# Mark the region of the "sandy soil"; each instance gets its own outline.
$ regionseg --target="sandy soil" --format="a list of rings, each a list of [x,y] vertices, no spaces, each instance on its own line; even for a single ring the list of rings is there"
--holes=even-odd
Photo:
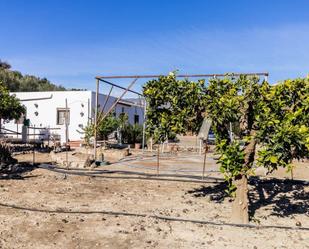
[[[243,228],[175,221],[168,221],[152,218],[123,215],[127,213],[153,215],[219,222],[229,222],[231,203],[229,198],[225,197],[223,183],[211,180],[194,182],[201,175],[202,156],[162,158],[160,170],[162,180],[136,179],[137,177],[145,178],[147,173],[155,173],[155,158],[149,157],[143,160],[130,160],[91,171],[82,171],[96,176],[67,175],[38,168],[26,170],[21,179],[0,179],[0,248],[196,248],[309,248],[309,231],[279,229],[275,228],[263,229]],[[253,179],[250,186],[251,212],[254,216],[250,224],[293,226],[309,227],[309,185],[288,181],[259,180]],[[309,163],[299,163],[294,172],[296,178],[309,179]],[[207,160],[207,177],[221,177],[211,156]],[[49,161],[47,154],[36,154],[37,163]],[[31,154],[17,156],[20,161],[32,161]],[[283,170],[273,173],[279,178],[290,177]],[[108,214],[102,211],[123,212],[123,214]],[[110,170],[109,173],[102,174],[103,170]],[[10,204],[16,207],[11,209]],[[28,210],[22,208],[33,208]]]

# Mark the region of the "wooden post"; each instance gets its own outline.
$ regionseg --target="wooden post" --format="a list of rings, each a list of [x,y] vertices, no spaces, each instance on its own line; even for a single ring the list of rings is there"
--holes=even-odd
[[[202,180],[204,180],[205,169],[206,163],[207,148],[207,141],[206,139],[205,146],[205,151],[203,165]]]
[[[159,174],[159,158],[160,150],[160,146],[158,145],[160,145],[158,142],[157,151],[157,177]]]
[[[164,149],[165,143],[164,141],[161,145],[161,153],[163,154],[164,153]]]
[[[150,141],[150,150],[152,153],[153,149],[153,138],[151,136]]]

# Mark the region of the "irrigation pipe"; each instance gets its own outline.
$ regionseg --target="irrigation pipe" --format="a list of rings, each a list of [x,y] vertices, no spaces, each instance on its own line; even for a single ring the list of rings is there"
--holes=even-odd
[[[53,165],[46,164],[42,164],[38,166],[39,168],[50,169],[61,171],[61,173],[68,173],[66,172],[73,173],[78,173],[88,175],[107,174],[116,174],[135,175],[139,175],[143,176],[154,177],[155,175],[153,174],[141,172],[128,171],[124,170],[99,170],[95,171],[87,170],[83,170],[75,168],[76,169],[69,169],[56,167]],[[201,179],[201,177],[197,175],[196,176],[192,175],[171,174],[162,174],[159,176],[166,177],[173,177],[184,178],[197,179]],[[225,180],[223,178],[213,177],[208,177],[208,179],[212,179],[221,181]]]
[[[117,162],[110,165],[122,165],[122,164],[129,167],[136,168],[146,169],[150,170],[154,170],[156,169],[150,166],[144,167],[146,166],[135,166],[128,164],[124,164],[127,162],[133,162],[138,160],[141,161],[148,161],[155,160],[155,155],[146,158],[140,157],[136,157],[128,159],[121,159]],[[258,178],[261,180],[265,179],[266,180],[271,180],[275,182],[290,181],[294,183],[298,183],[308,185],[309,181],[307,180],[302,180],[294,179],[292,180],[288,178],[279,178],[268,176],[263,177],[259,176]],[[199,173],[203,171],[179,170],[162,170],[160,171],[173,172],[192,172]],[[176,158],[178,159],[185,158],[189,157],[192,158],[189,154],[188,156],[174,157],[170,157],[170,159]],[[212,170],[208,170],[210,171],[206,171],[204,172],[214,173],[219,172],[221,171]],[[249,178],[249,181],[255,181],[255,179]],[[222,180],[224,179],[222,178],[218,178]],[[212,159],[215,160],[217,159]]]
[[[133,168],[140,169],[152,170],[156,170],[156,168],[149,166],[136,166],[128,164],[127,162],[134,162],[139,161],[137,162],[143,161],[141,162],[148,161],[155,161],[155,155],[144,158],[142,156],[140,157],[136,157],[123,160],[120,159],[118,162],[110,164],[113,165],[121,165]],[[192,170],[176,169],[174,170],[162,169],[159,171],[168,172],[183,172],[200,173],[204,171],[198,170]],[[187,156],[175,157],[171,157],[167,159],[174,159],[176,158],[182,160],[180,159],[187,158],[191,158],[193,157],[189,155]],[[219,172],[221,171],[215,170],[206,170],[205,172],[214,173]],[[188,163],[184,165],[183,163],[182,165],[176,164],[179,166],[184,166],[190,164]],[[166,158],[162,158],[163,162],[167,157]]]
[[[117,174],[134,175],[138,175],[152,177],[156,175],[147,173],[130,171],[120,170],[99,170],[95,171],[87,170],[88,171],[78,169],[70,170],[63,168],[56,167],[52,165],[46,164],[42,164],[38,166],[41,168],[50,169],[61,171],[61,173],[67,173],[65,172],[74,173],[79,173],[83,175],[92,175],[94,176],[98,174]],[[170,174],[161,174],[162,177],[173,177],[186,178],[199,179],[202,177],[198,176],[190,175]],[[224,180],[223,178],[209,177],[209,178],[217,180]]]
[[[47,170],[53,171],[53,172],[65,174],[69,175],[73,175],[86,176],[103,178],[112,179],[142,180],[165,181],[179,182],[200,183],[216,183],[225,181],[221,178],[211,177],[205,177],[206,180],[199,180],[197,179],[201,177],[193,177],[182,175],[160,175],[163,177],[157,177],[156,175],[152,174],[141,173],[126,171],[102,171],[95,173],[91,171],[85,172],[86,171],[81,171],[67,170],[62,168],[58,168],[51,165],[43,164],[42,164],[37,167]],[[104,174],[120,174],[133,175],[137,175],[146,176],[144,177],[139,177],[135,176],[131,177],[125,176],[112,176],[102,175]],[[190,178],[194,178],[189,180],[187,179],[175,179],[163,178],[164,176],[167,177]]]
[[[200,158],[203,157],[197,154],[195,155],[190,154],[186,155],[181,155],[166,153],[162,153],[164,154],[160,154],[160,158],[169,159],[174,159],[191,158]],[[125,158],[118,160],[121,161],[126,161],[128,158],[129,160],[133,158],[137,159],[144,160],[150,159],[156,157],[156,154],[153,153],[149,155],[145,155],[130,157]]]
[[[36,167],[43,169],[65,174],[72,175],[89,176],[94,177],[98,177],[110,179],[117,179],[148,180],[167,181],[199,183],[213,183],[224,182],[224,178],[206,176],[205,179],[209,179],[206,181],[200,180],[201,176],[184,175],[174,174],[161,174],[159,178],[154,174],[149,174],[140,172],[122,171],[112,170],[114,171],[108,170],[95,170],[95,171],[87,169],[73,168],[66,169],[47,164],[41,164]],[[273,177],[268,177],[264,178],[262,177],[258,177],[259,180],[271,180],[275,183],[289,182],[302,184],[309,185],[309,180],[302,180],[280,179]],[[108,176],[102,174],[117,174],[136,175],[147,176],[145,177],[140,177],[132,176],[134,177],[122,176]],[[162,178],[164,177],[171,177],[186,178],[195,179],[197,180],[178,179],[174,179]],[[249,178],[249,182],[253,182],[257,179]],[[260,183],[263,184],[263,182]]]
[[[300,230],[309,231],[309,227],[294,227],[290,226],[268,225],[262,225],[246,224],[232,223],[216,222],[204,220],[199,220],[182,218],[156,215],[150,215],[138,213],[123,212],[107,211],[104,210],[100,211],[77,211],[63,210],[61,211],[57,210],[41,209],[25,207],[10,204],[0,203],[1,208],[2,207],[20,210],[32,212],[48,213],[67,214],[85,214],[83,215],[100,214],[118,216],[128,216],[133,217],[150,218],[162,220],[166,221],[179,222],[186,222],[196,224],[210,225],[219,226],[228,226],[244,228],[265,229],[272,229],[295,230]]]
[[[155,160],[155,156],[150,156],[146,157],[137,157],[126,159],[125,160],[121,159],[117,162],[113,163],[114,164],[121,164],[122,162],[139,161],[151,161]],[[194,159],[189,162],[196,163],[200,161],[195,161],[195,159],[200,159],[200,157],[184,156],[181,157],[161,157],[162,161],[175,160],[177,160],[177,162],[188,158],[192,159]],[[215,161],[217,160],[210,157],[209,156],[209,161]],[[203,163],[202,160],[201,163]]]
[[[151,166],[136,166],[128,164],[128,163],[123,162],[121,163],[117,163],[117,165],[125,166],[138,169],[155,170],[157,169]],[[172,170],[164,169],[160,169],[161,172],[180,172],[195,173],[199,173],[204,172],[201,170],[192,170],[178,169]],[[205,172],[209,172],[212,173],[217,172],[217,173],[221,171],[215,170],[205,170]],[[181,165],[179,166],[183,166],[185,165]],[[134,162],[133,160],[132,162]]]

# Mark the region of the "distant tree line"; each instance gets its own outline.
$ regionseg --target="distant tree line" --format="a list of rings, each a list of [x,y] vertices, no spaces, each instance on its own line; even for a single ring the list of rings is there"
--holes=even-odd
[[[11,70],[11,65],[8,63],[0,60],[0,80],[7,89],[12,92],[16,92],[39,91],[62,91],[67,90],[66,88],[60,85],[60,86],[53,84],[48,80],[45,78],[41,78],[31,75],[24,75],[20,72],[19,71]]]

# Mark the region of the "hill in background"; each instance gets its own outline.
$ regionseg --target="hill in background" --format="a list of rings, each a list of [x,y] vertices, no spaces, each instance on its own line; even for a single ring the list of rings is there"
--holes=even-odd
[[[11,70],[11,65],[8,63],[0,60],[0,82],[1,82],[12,92],[16,92],[39,91],[62,91],[67,90],[66,88],[60,85],[60,86],[55,85],[45,78],[41,78],[31,75],[23,75],[21,72],[17,71]]]

